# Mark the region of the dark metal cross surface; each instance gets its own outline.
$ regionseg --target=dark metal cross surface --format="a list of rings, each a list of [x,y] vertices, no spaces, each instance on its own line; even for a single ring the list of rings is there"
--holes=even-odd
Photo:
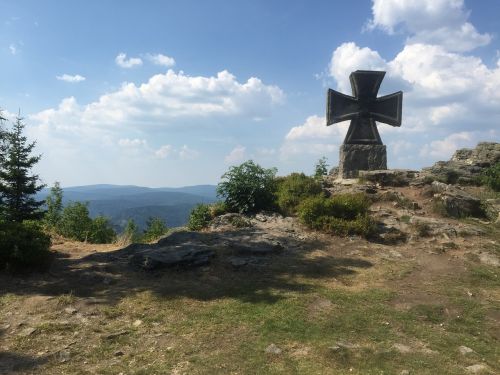
[[[375,121],[386,123],[393,126],[400,126],[402,115],[402,101],[403,93],[400,91],[392,94],[377,98],[377,94],[382,81],[385,75],[384,71],[372,71],[358,70],[350,74],[350,80],[353,96],[346,95],[331,89],[328,90],[327,99],[327,126],[342,121],[351,120],[350,126],[343,144],[382,144],[381,138],[377,129]]]

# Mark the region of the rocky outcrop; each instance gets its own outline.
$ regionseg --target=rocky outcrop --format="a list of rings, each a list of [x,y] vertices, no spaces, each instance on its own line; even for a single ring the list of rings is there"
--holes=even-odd
[[[418,175],[417,171],[410,170],[396,169],[392,169],[388,170],[381,170],[359,171],[359,178],[366,181],[377,184],[381,186],[394,186],[396,187],[409,185],[410,181],[414,179]]]
[[[434,181],[432,184],[432,190],[434,194],[434,199],[436,203],[441,205],[447,216],[458,218],[465,217],[485,217],[486,215],[481,200],[454,186],[440,182]]]
[[[422,170],[425,175],[430,176],[438,180],[448,183],[455,184],[455,183],[468,184],[474,183],[481,174],[484,169],[500,162],[500,143],[492,142],[481,142],[473,149],[466,148],[457,150],[449,161],[440,161],[436,163],[431,167],[425,168]]]

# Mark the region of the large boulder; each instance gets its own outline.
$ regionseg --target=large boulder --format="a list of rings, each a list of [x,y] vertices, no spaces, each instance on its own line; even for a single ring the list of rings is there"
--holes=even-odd
[[[195,267],[207,264],[215,254],[212,248],[207,245],[200,243],[187,242],[179,245],[167,246],[161,246],[151,247],[138,251],[132,255],[129,261],[131,265],[148,271],[177,266],[186,267]]]

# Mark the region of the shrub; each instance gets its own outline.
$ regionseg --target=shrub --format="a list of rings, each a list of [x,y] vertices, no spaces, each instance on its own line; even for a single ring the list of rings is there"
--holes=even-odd
[[[0,269],[8,269],[14,271],[23,271],[46,268],[49,264],[51,259],[50,246],[50,237],[43,232],[41,227],[37,222],[29,221],[20,222],[0,222]]]
[[[116,234],[110,223],[108,218],[103,216],[99,216],[92,220],[89,215],[88,203],[76,202],[70,202],[63,210],[57,227],[55,228],[57,233],[67,238],[79,241],[87,241],[91,243],[109,243],[114,241],[116,237]]]
[[[375,224],[368,214],[368,210],[370,202],[364,194],[341,194],[330,198],[320,195],[307,198],[299,205],[297,212],[301,221],[309,227],[317,230],[321,230],[340,235],[357,234],[367,236],[372,235],[375,229]]]
[[[120,235],[118,239],[119,243],[124,245],[127,244],[140,242],[141,238],[137,225],[133,219],[129,219],[126,226],[124,230]]]
[[[295,214],[299,203],[308,197],[320,194],[323,191],[320,183],[312,177],[309,177],[302,173],[293,173],[288,176],[277,179],[277,189],[276,194],[277,200],[277,204],[281,212],[285,214]]]
[[[157,240],[168,232],[168,228],[165,222],[161,218],[155,217],[151,217],[153,218],[149,218],[146,224],[146,228],[144,231],[142,239],[143,242],[151,242]]]
[[[88,241],[92,228],[92,220],[89,216],[88,203],[76,202],[70,202],[63,210],[58,228],[56,228],[59,234],[67,238],[79,241]]]
[[[328,169],[327,158],[325,157],[320,158],[315,166],[315,172],[314,176],[316,179],[320,179],[324,176],[328,174]]]
[[[484,171],[482,175],[482,181],[484,185],[486,185],[496,192],[500,192],[500,162],[498,162]]]
[[[222,177],[223,181],[218,184],[217,189],[218,196],[222,197],[229,209],[242,213],[246,213],[253,212],[264,209],[272,209],[274,205],[275,178],[276,168],[265,169],[250,160],[238,166],[233,166]]]
[[[214,218],[229,212],[230,211],[228,206],[223,201],[219,201],[214,203],[209,206],[210,212],[211,217]]]
[[[109,243],[113,242],[116,238],[116,233],[112,227],[108,218],[103,216],[98,216],[92,220],[88,242],[101,244],[105,243]]]
[[[198,204],[191,212],[189,216],[188,223],[188,229],[196,231],[200,230],[208,226],[212,218],[211,209],[209,205],[205,204]]]

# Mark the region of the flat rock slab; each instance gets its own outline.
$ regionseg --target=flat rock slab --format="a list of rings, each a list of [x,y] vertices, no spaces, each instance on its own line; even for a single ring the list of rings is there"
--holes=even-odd
[[[394,169],[388,170],[359,170],[359,177],[373,183],[376,183],[382,186],[405,186],[409,185],[410,181],[414,179],[418,174],[418,172],[412,170]]]
[[[186,267],[195,267],[208,264],[215,253],[208,245],[197,243],[188,242],[179,245],[167,246],[158,246],[140,250],[130,257],[129,262],[131,265],[148,271],[177,266]]]

